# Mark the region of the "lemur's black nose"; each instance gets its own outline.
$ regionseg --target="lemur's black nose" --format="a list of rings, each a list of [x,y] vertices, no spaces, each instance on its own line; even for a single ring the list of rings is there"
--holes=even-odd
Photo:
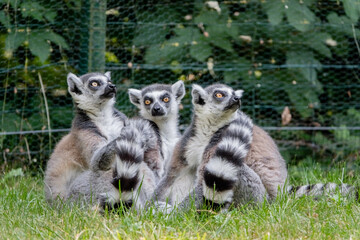
[[[235,96],[232,98],[236,101],[240,100],[240,97],[239,96]]]
[[[113,84],[111,84],[107,86],[111,89],[115,89],[117,87]]]
[[[162,109],[158,106],[154,106],[153,110],[157,112],[161,110]]]

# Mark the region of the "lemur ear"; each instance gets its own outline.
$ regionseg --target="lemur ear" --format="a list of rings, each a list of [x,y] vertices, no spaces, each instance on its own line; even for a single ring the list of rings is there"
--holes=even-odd
[[[108,71],[103,74],[111,81],[111,73],[112,72]]]
[[[83,93],[81,91],[80,89],[82,88],[83,84],[82,80],[74,74],[70,72],[67,76],[68,90],[70,94],[74,93],[79,95]]]
[[[244,90],[236,90],[235,93],[235,95],[239,97],[240,99],[242,97]]]
[[[196,84],[193,84],[192,87],[192,100],[193,104],[205,105],[205,99],[206,93],[204,89],[200,86]]]
[[[172,93],[175,95],[177,103],[180,104],[182,98],[184,97],[185,93],[185,89],[183,81],[180,80],[178,81],[171,86]]]
[[[133,89],[128,89],[129,98],[132,104],[133,104],[138,107],[142,106],[141,105],[140,100],[141,102],[141,90]]]

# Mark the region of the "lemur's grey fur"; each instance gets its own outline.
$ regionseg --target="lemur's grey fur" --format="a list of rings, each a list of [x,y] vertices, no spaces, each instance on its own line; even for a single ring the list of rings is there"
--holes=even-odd
[[[193,85],[192,95],[193,99],[194,111],[192,123],[176,146],[168,173],[160,182],[156,190],[153,200],[163,202],[168,198],[170,204],[182,202],[179,206],[186,206],[189,193],[194,196],[197,206],[205,198],[216,203],[225,204],[232,202],[238,203],[250,200],[260,202],[266,197],[273,198],[276,194],[278,189],[284,185],[287,175],[285,163],[272,139],[261,129],[256,126],[252,126],[252,122],[245,114],[238,110],[242,93],[242,90],[235,91],[226,85],[216,84],[204,89],[197,85]],[[221,100],[217,97],[219,92]],[[214,189],[215,183],[215,191],[210,191]]]
[[[92,162],[94,163],[90,169],[75,179],[69,188],[67,199],[79,202],[86,205],[96,205],[100,204],[103,207],[115,208],[120,205],[133,206],[137,209],[143,208],[146,202],[152,194],[158,181],[164,163],[160,153],[157,136],[149,122],[141,119],[131,119],[128,123],[122,130],[118,138],[112,141],[107,148],[100,149],[94,156]]]
[[[180,137],[180,133],[178,129],[178,119],[179,105],[185,94],[185,89],[184,84],[181,80],[171,85],[163,84],[152,84],[140,90],[134,89],[129,89],[128,91],[130,100],[140,111],[141,117],[152,122],[156,130],[157,129],[160,136],[161,144],[161,148],[165,161],[164,171],[165,170],[170,160],[176,143]]]
[[[126,116],[114,108],[116,89],[115,85],[111,83],[110,72],[103,73],[89,73],[79,77],[71,73],[67,75],[68,90],[74,101],[76,112],[70,133],[63,137],[54,150],[47,164],[45,175],[45,192],[46,198],[50,203],[58,198],[62,199],[66,197],[67,191],[73,180],[93,165],[92,158],[94,154],[101,149],[110,147],[111,142],[119,136],[124,125],[127,120]]]

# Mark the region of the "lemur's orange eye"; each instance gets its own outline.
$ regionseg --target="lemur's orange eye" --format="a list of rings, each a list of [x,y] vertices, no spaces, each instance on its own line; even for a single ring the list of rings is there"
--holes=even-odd
[[[151,101],[147,99],[147,101],[146,99],[144,103],[147,105],[151,104]]]
[[[223,96],[224,95],[220,93],[216,93],[216,97],[218,98],[222,98]]]
[[[95,82],[93,82],[90,84],[94,87],[97,87],[98,85],[98,83],[94,81]]]
[[[164,97],[166,98],[163,98],[163,100],[165,103],[169,102],[170,99],[168,97]]]

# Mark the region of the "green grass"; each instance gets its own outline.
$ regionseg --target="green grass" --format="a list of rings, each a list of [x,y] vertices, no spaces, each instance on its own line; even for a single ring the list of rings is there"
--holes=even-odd
[[[232,210],[227,213],[215,213],[211,211],[198,212],[194,209],[174,215],[166,216],[160,213],[153,215],[149,213],[137,214],[133,212],[122,214],[107,214],[103,216],[94,211],[81,209],[77,207],[57,209],[48,206],[44,198],[42,177],[7,177],[0,179],[0,239],[110,239],[251,239],[360,239],[360,233],[359,225],[360,219],[360,203],[338,196],[317,201],[306,197],[298,199],[286,196],[282,196],[272,203],[265,203],[257,208],[246,206]],[[350,170],[341,165],[325,169],[316,164],[305,164],[305,165],[289,168],[290,184],[301,184],[332,181],[338,183],[344,182],[358,185],[356,177],[360,172],[356,169]]]

